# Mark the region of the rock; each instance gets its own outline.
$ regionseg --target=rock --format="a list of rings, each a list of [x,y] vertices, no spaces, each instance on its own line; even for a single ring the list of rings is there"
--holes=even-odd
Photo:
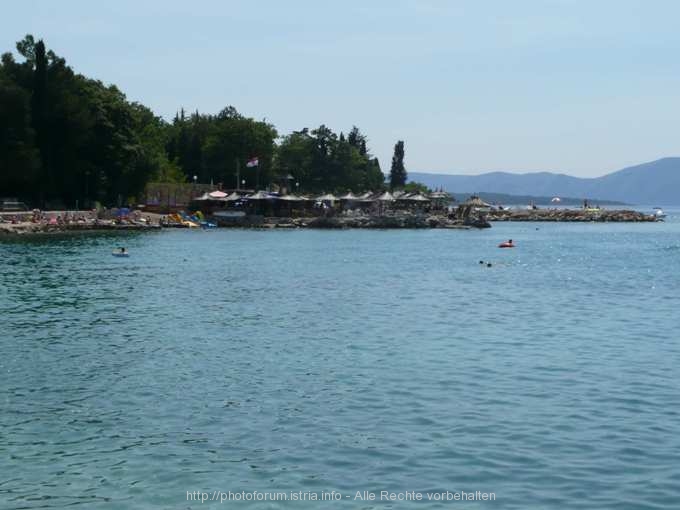
[[[488,219],[492,221],[550,221],[573,222],[605,222],[609,221],[614,222],[638,222],[657,221],[653,215],[646,215],[637,211],[625,210],[599,210],[595,211],[591,210],[575,209],[537,209],[535,210],[514,210],[492,211],[488,214]]]

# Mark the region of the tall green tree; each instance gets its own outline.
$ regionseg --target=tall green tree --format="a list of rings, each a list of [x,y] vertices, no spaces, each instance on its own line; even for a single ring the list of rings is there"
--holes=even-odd
[[[254,188],[259,177],[260,185],[265,185],[276,179],[273,167],[275,140],[279,135],[273,125],[242,116],[234,107],[229,106],[215,116],[202,116],[205,129],[205,137],[202,145],[204,166],[204,179],[222,183],[228,187],[234,187],[238,173],[239,178],[246,181],[245,187]],[[246,167],[247,160],[257,156],[260,164],[256,169]]]
[[[345,135],[339,135],[324,124],[313,130],[305,129],[284,136],[277,145],[278,133],[273,125],[244,116],[230,105],[215,115],[196,112],[188,116],[182,108],[170,124],[144,106],[129,101],[121,89],[78,74],[40,40],[28,35],[15,46],[23,60],[15,60],[10,52],[0,57],[0,189],[3,195],[15,195],[33,204],[55,207],[90,206],[95,200],[109,205],[127,202],[140,193],[149,181],[190,182],[195,174],[200,182],[221,182],[228,187],[236,185],[237,171],[251,189],[259,176],[260,185],[289,181],[291,176],[303,191],[376,191],[384,187],[384,178],[378,160],[369,153],[366,136],[355,126]],[[246,162],[256,155],[260,161],[257,169],[246,168]]]
[[[40,155],[42,172],[39,184],[39,188],[42,205],[44,205],[45,196],[53,185],[53,180],[50,156],[51,156],[48,110],[47,65],[47,57],[44,43],[40,39],[31,51],[28,44],[34,39],[27,37],[26,46],[28,56],[33,56],[35,68],[31,101],[32,124],[36,135],[36,141]]]
[[[146,182],[157,175],[173,175],[173,166],[167,159],[165,149],[167,126],[147,109],[128,101],[123,93],[114,86],[109,86],[75,73],[64,60],[46,48],[44,42],[28,35],[16,45],[25,62],[16,62],[10,54],[3,55],[0,67],[0,111],[9,113],[2,117],[0,148],[0,182],[8,183],[2,194],[16,194],[27,201],[40,205],[73,207],[77,203],[84,207],[96,200],[109,204],[122,202],[142,191]]]
[[[404,165],[404,141],[398,141],[394,148],[394,153],[390,173],[390,186],[392,189],[405,187],[407,178],[407,172]]]
[[[303,191],[316,192],[332,191],[336,192],[378,190],[384,186],[384,178],[377,159],[370,156],[365,146],[365,139],[355,126],[346,137],[341,132],[339,136],[326,126],[321,124],[318,129],[296,131],[283,138],[277,149],[276,165],[282,175],[291,175]]]
[[[14,83],[3,73],[4,65],[0,69],[0,126],[0,191],[0,195],[9,194],[15,194],[23,197],[32,192],[32,188],[39,180],[40,156],[34,142],[34,132],[31,125],[30,106],[30,92]]]

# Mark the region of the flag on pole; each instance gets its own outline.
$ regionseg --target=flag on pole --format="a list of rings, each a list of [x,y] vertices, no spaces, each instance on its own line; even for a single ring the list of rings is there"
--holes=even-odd
[[[250,167],[254,167],[259,166],[259,161],[258,157],[253,157],[247,161],[246,166],[250,168]]]

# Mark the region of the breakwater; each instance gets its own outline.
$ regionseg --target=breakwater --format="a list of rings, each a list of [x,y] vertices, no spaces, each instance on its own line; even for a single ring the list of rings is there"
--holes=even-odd
[[[631,210],[553,209],[535,209],[531,210],[494,210],[484,213],[473,213],[464,218],[454,214],[396,214],[374,215],[343,215],[300,217],[270,217],[251,215],[228,219],[217,217],[209,218],[221,227],[272,229],[278,228],[283,229],[307,228],[314,229],[452,229],[485,228],[491,225],[487,222],[506,221],[562,222],[654,222],[659,220],[656,216]],[[188,227],[185,223],[160,222],[154,217],[154,221],[124,221],[102,220],[90,218],[82,221],[66,223],[19,221],[14,223],[5,221],[0,223],[0,234],[11,234],[16,235],[100,231],[139,231],[158,230],[164,227]]]
[[[491,210],[486,216],[489,221],[526,221],[549,222],[652,222],[659,221],[657,217],[651,214],[645,214],[638,211],[628,210],[582,209],[536,209],[514,210]]]
[[[470,228],[460,221],[441,215],[387,215],[383,216],[371,215],[362,215],[358,216],[339,216],[295,218],[263,218],[262,222],[256,226],[263,228],[305,228],[328,229],[418,229],[437,228],[460,229]]]

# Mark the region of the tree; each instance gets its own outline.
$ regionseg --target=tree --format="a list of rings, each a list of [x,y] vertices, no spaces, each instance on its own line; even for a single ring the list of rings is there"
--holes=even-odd
[[[176,169],[166,156],[168,126],[143,106],[129,102],[119,89],[74,73],[64,60],[46,48],[44,42],[27,35],[16,47],[26,61],[17,64],[9,53],[2,56],[0,68],[0,109],[2,121],[0,129],[0,181],[4,192],[17,195],[29,203],[73,207],[76,203],[85,207],[94,200],[112,204],[140,193],[152,177],[162,175],[167,179],[176,179]]]
[[[426,185],[420,182],[412,181],[403,186],[404,191],[411,193],[422,193],[424,194],[432,192]]]
[[[238,172],[240,172],[240,179],[245,180],[247,187],[254,187],[259,174],[260,182],[268,183],[274,179],[273,167],[274,151],[274,142],[278,134],[273,126],[263,121],[256,121],[240,114],[233,106],[225,107],[217,116],[197,115],[189,128],[201,143],[203,173],[198,174],[205,181],[212,179],[230,185],[234,184]],[[246,161],[255,156],[259,157],[259,165],[255,171],[246,168]]]
[[[404,141],[398,141],[394,148],[394,153],[390,173],[390,187],[393,189],[402,187],[406,184],[407,174],[404,164]]]
[[[34,143],[34,134],[30,120],[30,92],[13,83],[4,76],[0,67],[0,124],[0,189],[11,191],[15,195],[23,197],[32,192],[32,188],[38,180],[38,171],[40,167],[40,157]]]
[[[303,190],[311,192],[333,191],[337,192],[375,190],[381,189],[384,184],[384,176],[381,171],[377,158],[372,158],[368,153],[363,135],[354,126],[346,138],[342,132],[337,136],[328,126],[323,125],[311,131],[304,129],[284,137],[277,149],[276,156],[277,171],[284,176],[291,175]]]
[[[45,46],[42,40],[38,41],[31,50],[30,45],[33,41],[33,37],[27,36],[25,40],[25,51],[32,56],[35,65],[33,89],[31,99],[32,124],[36,135],[36,140],[40,155],[42,172],[39,186],[41,202],[44,207],[45,196],[52,187],[53,180],[50,157],[50,134],[48,128],[48,100],[47,77],[47,60]]]
[[[78,74],[40,40],[28,35],[16,45],[22,61],[16,61],[10,52],[0,55],[0,188],[3,194],[14,195],[29,203],[58,207],[89,206],[95,201],[110,205],[122,203],[141,193],[148,182],[185,182],[195,175],[203,182],[233,183],[238,169],[247,187],[254,187],[257,175],[263,185],[293,178],[301,190],[345,192],[384,189],[384,177],[377,159],[370,154],[366,137],[355,127],[339,135],[323,124],[313,131],[306,128],[283,137],[277,147],[275,141],[279,136],[273,124],[246,117],[230,105],[215,115],[195,113],[187,116],[183,107],[169,124],[143,105],[129,101],[121,90]],[[260,161],[257,170],[246,169],[246,161],[256,155]]]

